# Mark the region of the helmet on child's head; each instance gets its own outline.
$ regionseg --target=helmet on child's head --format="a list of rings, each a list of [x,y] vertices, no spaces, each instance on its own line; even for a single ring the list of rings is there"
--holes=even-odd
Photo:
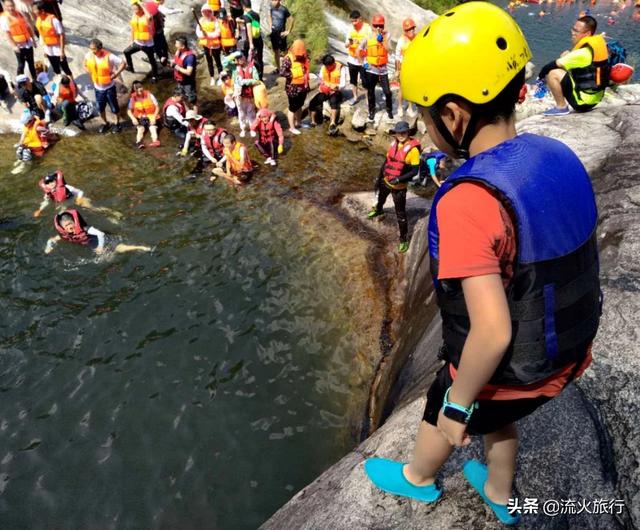
[[[43,180],[45,184],[49,184],[57,181],[57,172],[53,172],[44,176]]]
[[[402,26],[403,31],[407,31],[411,29],[415,29],[416,28],[416,24],[413,19],[409,18],[408,18],[403,21]]]
[[[372,25],[377,26],[384,26],[385,24],[385,17],[381,14],[375,14],[372,18]]]
[[[405,53],[400,75],[403,97],[407,100],[429,108],[445,95],[456,95],[476,104],[482,104],[493,100],[525,66],[532,56],[530,49],[521,29],[511,16],[501,8],[486,1],[473,1],[456,6],[433,21],[417,35]]]
[[[28,109],[24,109],[21,115],[20,120],[20,124],[25,125],[31,122],[35,117],[33,113]]]

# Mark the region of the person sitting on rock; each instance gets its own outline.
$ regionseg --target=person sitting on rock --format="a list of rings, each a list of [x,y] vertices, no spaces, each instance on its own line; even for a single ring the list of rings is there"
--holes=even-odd
[[[26,107],[29,111],[37,116],[41,119],[49,119],[49,117],[48,93],[44,85],[37,81],[33,81],[23,74],[21,74],[16,77],[17,88],[16,93],[17,97]]]
[[[143,140],[145,130],[148,129],[152,140],[147,147],[156,147],[160,146],[160,142],[158,138],[158,132],[157,123],[159,119],[160,111],[157,100],[154,95],[144,88],[142,82],[138,81],[134,81],[128,106],[128,114],[133,124],[137,128],[136,145],[140,150],[145,147]]]
[[[346,86],[346,70],[341,63],[335,61],[335,58],[330,54],[326,54],[322,59],[322,65],[319,76],[320,81],[319,92],[311,100],[309,104],[309,110],[311,117],[311,125],[315,126],[323,121],[322,108],[325,101],[328,101],[330,106],[330,116],[329,135],[336,135],[341,104],[343,100],[341,89]]]
[[[179,138],[184,139],[188,130],[188,122],[185,117],[187,110],[184,100],[184,94],[181,87],[176,87],[172,96],[165,101],[162,111],[163,125]]]
[[[257,133],[255,145],[258,150],[266,159],[265,164],[269,165],[276,166],[277,155],[283,153],[284,149],[284,140],[282,128],[275,115],[268,109],[264,108],[258,111],[256,119],[252,125],[251,130]]]
[[[85,127],[78,115],[76,102],[79,95],[75,81],[70,76],[62,75],[54,90],[52,98],[52,103],[58,112],[62,115],[64,127],[72,124],[84,131]]]
[[[224,156],[224,147],[223,140],[229,133],[225,128],[217,127],[213,122],[208,122],[203,126],[203,130],[200,141],[201,147],[201,155],[198,159],[196,166],[190,177],[194,178],[206,168],[212,164],[219,168],[224,167],[226,160]]]
[[[399,121],[391,132],[395,137],[388,150],[386,158],[381,168],[377,181],[377,203],[368,214],[369,219],[383,215],[383,207],[390,193],[394,203],[400,234],[400,241],[397,252],[404,253],[409,249],[408,236],[408,224],[406,210],[406,197],[408,182],[418,175],[420,163],[420,142],[410,136],[410,125],[404,121]]]
[[[443,345],[438,356],[445,361],[431,384],[410,463],[370,457],[364,465],[368,478],[381,490],[429,503],[437,501],[444,491],[435,478],[455,448],[469,445],[471,435],[482,435],[487,465],[472,459],[463,464],[464,477],[503,524],[517,524],[521,516],[509,509],[518,450],[516,423],[562,392],[591,362],[591,345],[598,327],[602,301],[598,274],[597,207],[589,176],[578,157],[563,143],[552,138],[516,132],[515,108],[531,52],[521,29],[504,9],[489,2],[468,2],[454,7],[419,33],[404,59],[400,81],[404,98],[419,105],[429,136],[438,149],[467,161],[438,188],[430,209],[428,230],[420,236],[428,241],[431,275],[442,319]],[[558,429],[562,432],[563,414],[557,413]],[[476,521],[472,527],[489,526],[490,522]],[[425,72],[439,72],[436,77],[425,76]]]
[[[233,134],[229,133],[225,137],[223,141],[224,149],[223,151],[225,159],[225,169],[217,167],[213,169],[213,174],[211,181],[215,181],[218,177],[222,177],[235,184],[246,184],[252,176],[253,170],[253,166],[246,146],[240,142],[238,142]]]
[[[544,79],[555,101],[555,106],[542,113],[546,116],[560,116],[569,114],[569,106],[578,112],[585,112],[594,108],[602,99],[609,82],[608,49],[603,34],[596,35],[597,22],[592,16],[583,16],[576,21],[571,29],[572,50],[563,52],[561,57],[544,66],[539,73],[539,79]]]
[[[54,215],[54,226],[58,234],[48,240],[44,250],[45,254],[51,253],[56,245],[60,240],[64,240],[73,243],[86,246],[100,254],[104,253],[106,249],[106,245],[110,243],[107,234],[100,230],[88,225],[78,211],[74,209],[70,209]],[[130,245],[120,243],[113,246],[113,252],[118,253],[133,251],[151,251],[150,246]]]
[[[50,143],[50,134],[48,129],[49,121],[45,119],[41,119],[25,108],[21,117],[20,121],[22,125],[22,133],[18,145],[16,153],[17,159],[24,162],[30,161],[35,157],[39,157],[43,156]]]

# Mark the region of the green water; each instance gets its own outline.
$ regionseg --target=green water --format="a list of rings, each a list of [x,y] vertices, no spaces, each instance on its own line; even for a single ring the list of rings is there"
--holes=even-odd
[[[341,140],[327,139],[321,131],[305,132],[276,171],[262,169],[250,186],[236,190],[219,181],[212,188],[203,181],[187,183],[181,179],[195,163],[174,157],[178,145],[163,132],[164,147],[141,153],[133,149],[133,130],[118,135],[66,137],[24,175],[10,176],[14,137],[0,140],[0,189],[3,195],[0,231],[0,281],[3,305],[0,322],[0,528],[255,528],[289,498],[353,446],[372,370],[356,359],[356,352],[377,346],[362,343],[357,308],[366,302],[348,280],[354,263],[363,262],[364,245],[327,214],[329,200],[341,190],[368,188],[371,168],[380,161]],[[39,176],[59,166],[71,184],[82,189],[95,203],[124,213],[122,224],[114,225],[105,216],[84,211],[88,223],[116,235],[123,242],[154,246],[153,253],[97,257],[85,248],[62,242],[49,257],[42,250],[53,233],[51,206],[38,220],[31,216],[43,196],[36,184]]]

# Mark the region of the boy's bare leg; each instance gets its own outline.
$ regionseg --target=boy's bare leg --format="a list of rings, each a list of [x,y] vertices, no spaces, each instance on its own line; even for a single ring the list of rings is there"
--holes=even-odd
[[[488,473],[488,477],[484,487],[485,493],[490,500],[498,504],[506,505],[512,494],[512,487],[515,470],[516,459],[518,448],[518,435],[515,423],[511,423],[499,431],[483,436]]]
[[[445,438],[436,427],[423,420],[419,426],[415,444],[413,456],[409,464],[404,467],[404,475],[407,480],[417,486],[421,486],[432,484],[435,480],[436,475],[442,466],[447,460],[454,448]]]
[[[122,253],[132,251],[142,251],[147,252],[152,250],[151,247],[146,246],[136,245],[118,244],[115,248],[115,253]]]

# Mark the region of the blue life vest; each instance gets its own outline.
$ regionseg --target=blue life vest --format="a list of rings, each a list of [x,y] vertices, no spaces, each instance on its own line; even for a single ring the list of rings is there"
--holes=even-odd
[[[443,320],[444,357],[457,368],[470,325],[460,280],[437,280],[439,237],[436,213],[438,201],[456,185],[462,182],[478,182],[493,192],[511,216],[516,230],[517,251],[512,279],[506,289],[512,323],[512,340],[490,384],[526,385],[540,381],[569,365],[583,360],[596,333],[601,312],[601,297],[596,233],[597,213],[595,198],[588,174],[576,155],[564,144],[556,140],[529,134],[523,134],[469,159],[445,181],[434,197],[429,220],[429,245],[432,275]]]

